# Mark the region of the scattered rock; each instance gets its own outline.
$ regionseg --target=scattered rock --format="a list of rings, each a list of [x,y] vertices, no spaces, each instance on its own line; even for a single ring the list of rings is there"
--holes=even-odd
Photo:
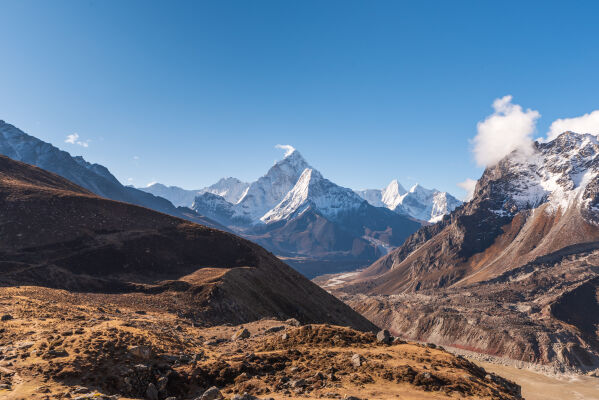
[[[236,395],[231,399],[234,400],[260,400],[260,399],[254,396],[247,394],[249,393],[245,393],[242,395]]]
[[[166,377],[162,377],[158,379],[157,384],[157,389],[160,393],[164,393],[166,390],[168,382],[168,378]]]
[[[396,336],[393,340],[393,344],[395,345],[406,344],[407,342],[397,337]]]
[[[129,353],[133,355],[135,357],[139,359],[148,360],[151,358],[151,349],[147,346],[133,346],[129,348]]]
[[[388,330],[382,330],[378,332],[376,338],[377,338],[377,342],[385,344],[391,344],[392,340],[392,338]]]
[[[307,384],[305,380],[303,379],[297,379],[299,380],[291,381],[291,387],[296,388],[301,388],[307,386]]]
[[[147,387],[145,395],[147,400],[159,400],[158,393],[158,391],[153,383],[149,383]]]
[[[294,318],[291,318],[285,321],[285,323],[289,325],[297,327],[301,326],[301,324],[298,320]]]
[[[13,316],[9,314],[5,314],[0,317],[1,322],[2,321],[6,321],[14,319],[13,318]]]
[[[203,393],[199,400],[218,400],[223,399],[223,395],[217,387],[213,386],[214,387],[211,387]]]
[[[356,353],[354,354],[353,354],[351,358],[351,362],[354,367],[360,367],[364,361],[363,357],[360,355]]]
[[[246,328],[242,328],[236,332],[231,338],[232,340],[245,339],[249,338],[251,334],[250,333]]]
[[[266,334],[279,332],[280,331],[284,330],[286,328],[283,326],[275,326],[265,330],[265,332]]]

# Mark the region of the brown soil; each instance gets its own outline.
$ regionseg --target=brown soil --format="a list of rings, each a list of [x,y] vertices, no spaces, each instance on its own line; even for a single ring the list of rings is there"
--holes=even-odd
[[[36,287],[0,288],[0,314],[13,317],[0,322],[0,385],[0,399],[66,399],[88,394],[95,399],[115,394],[118,398],[143,398],[150,383],[159,389],[159,399],[174,396],[178,399],[193,398],[215,384],[228,397],[246,392],[265,398],[284,399],[308,398],[339,399],[352,395],[364,399],[458,399],[518,399],[519,387],[462,358],[435,347],[403,342],[390,346],[377,343],[373,334],[331,325],[307,325],[296,327],[292,324],[273,320],[263,320],[244,325],[252,333],[248,339],[230,340],[240,326],[199,327],[174,313],[158,311],[139,304],[113,303],[114,297],[101,294],[75,294],[61,290]],[[351,360],[355,353],[360,355],[361,365],[356,367]],[[147,355],[136,352],[134,345],[149,350]]]

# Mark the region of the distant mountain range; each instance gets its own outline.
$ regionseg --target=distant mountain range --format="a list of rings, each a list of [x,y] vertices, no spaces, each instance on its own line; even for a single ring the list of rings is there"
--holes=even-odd
[[[28,135],[12,125],[0,121],[0,153],[16,160],[31,164],[55,173],[103,197],[139,205],[206,225],[237,233],[262,245],[282,258],[308,276],[365,266],[399,245],[423,224],[437,221],[452,210],[460,202],[446,193],[425,189],[417,185],[407,192],[396,180],[385,189],[355,192],[329,181],[306,161],[298,151],[292,151],[270,168],[265,175],[254,182],[246,183],[234,178],[224,178],[212,185],[201,189],[191,190],[156,183],[144,188],[136,188],[122,185],[105,166],[89,163],[81,157],[74,157],[50,144]]]
[[[445,191],[441,192],[435,189],[427,189],[417,184],[411,187],[407,192],[397,180],[393,180],[387,187],[381,190],[377,189],[371,189],[356,191],[359,195],[373,205],[379,207],[385,207],[399,214],[410,216],[417,219],[434,223],[439,221],[457,207],[463,203]]]
[[[246,183],[234,178],[222,179],[214,185],[202,189],[186,191],[180,188],[168,187],[158,183],[140,189],[158,195],[164,196],[176,204],[191,206],[197,213],[204,215],[257,242],[279,255],[286,258],[288,262],[310,276],[325,272],[362,266],[369,260],[373,260],[399,245],[422,224],[437,222],[462,203],[448,193],[415,185],[407,192],[397,180],[392,181],[384,190],[373,189],[357,191],[342,187],[328,180],[308,163],[298,151],[294,149],[255,182]]]
[[[59,175],[78,185],[83,187],[100,196],[110,199],[138,205],[205,225],[227,230],[227,228],[198,214],[189,208],[183,207],[176,207],[168,200],[137,189],[132,187],[122,185],[110,172],[106,167],[98,164],[92,164],[86,161],[81,156],[74,157],[52,145],[27,134],[12,125],[0,120],[0,154],[19,161],[36,166]]]
[[[247,183],[231,177],[221,179],[216,183],[202,189],[188,190],[175,186],[167,186],[158,182],[138,189],[167,199],[177,206],[190,207],[208,208],[206,216],[213,213],[216,218],[229,225],[232,212],[240,223],[265,222],[272,222],[272,217],[266,218],[293,187],[305,169],[312,169],[297,150],[285,156],[284,162],[276,163],[277,168],[254,183]],[[377,189],[355,190],[355,193],[375,207],[385,207],[399,214],[432,223],[437,222],[463,203],[450,194],[433,189],[427,189],[417,184],[406,190],[397,180],[393,180],[385,189]],[[226,202],[216,206],[219,201],[209,194],[221,196]],[[230,207],[226,203],[234,204],[243,203],[239,206]],[[221,214],[214,208],[225,208]],[[196,202],[198,195],[200,199]]]

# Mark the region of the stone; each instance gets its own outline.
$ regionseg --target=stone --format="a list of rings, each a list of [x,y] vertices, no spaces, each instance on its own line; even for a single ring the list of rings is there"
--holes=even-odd
[[[242,395],[236,395],[231,399],[234,400],[260,400],[260,399],[254,396],[247,394],[249,393],[245,393]]]
[[[356,353],[354,354],[353,354],[351,358],[351,362],[354,367],[360,367],[364,361],[363,357]]]
[[[305,380],[303,379],[297,379],[299,380],[291,381],[291,387],[296,388],[301,388],[306,386],[307,384]]]
[[[288,339],[288,335],[287,333],[283,333],[281,336],[281,339],[284,341]]]
[[[269,328],[266,330],[265,331],[266,334],[279,332],[280,331],[284,330],[286,328],[283,326],[276,326]]]
[[[0,317],[1,322],[2,321],[6,321],[14,319],[13,318],[13,316],[9,314],[5,314]]]
[[[133,346],[129,348],[129,353],[133,355],[135,357],[139,359],[148,360],[151,358],[151,349],[147,346]]]
[[[251,334],[250,333],[246,328],[242,328],[236,332],[231,338],[232,340],[245,339],[249,338]]]
[[[159,400],[158,393],[158,391],[153,383],[149,383],[147,387],[145,395],[147,400]]]
[[[202,396],[201,395],[200,400],[218,400],[223,399],[223,395],[217,387],[213,386],[204,392]]]
[[[378,332],[376,337],[378,343],[389,344],[391,344],[392,340],[393,340],[388,330],[382,330]]]
[[[157,384],[157,388],[160,393],[164,393],[166,390],[168,382],[168,378],[166,377],[162,377],[158,379]]]
[[[285,323],[289,325],[297,327],[301,326],[301,324],[298,320],[294,318],[291,318],[285,321]]]

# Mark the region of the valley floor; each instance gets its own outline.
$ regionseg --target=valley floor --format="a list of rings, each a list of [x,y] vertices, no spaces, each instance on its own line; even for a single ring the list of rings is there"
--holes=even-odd
[[[499,365],[486,362],[476,362],[483,366],[487,371],[491,371],[517,383],[521,386],[523,397],[527,400],[599,400],[599,378],[584,376],[573,376],[560,378],[556,377],[552,377],[536,372],[509,366]]]

